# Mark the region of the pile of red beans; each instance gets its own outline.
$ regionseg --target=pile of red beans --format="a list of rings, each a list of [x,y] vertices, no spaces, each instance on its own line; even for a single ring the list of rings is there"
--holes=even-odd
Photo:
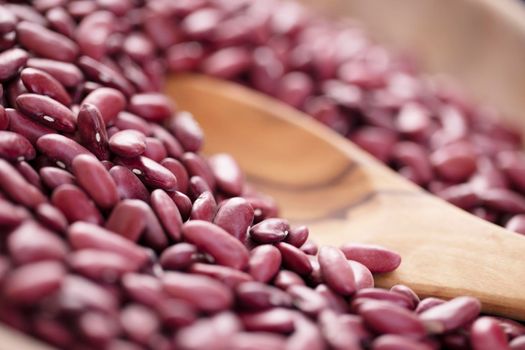
[[[384,160],[394,162],[403,174],[464,204],[473,197],[475,212],[500,217],[520,211],[521,196],[509,190],[520,154],[502,151],[517,149],[519,138],[499,125],[482,118],[456,96],[429,93],[406,65],[394,60],[384,50],[369,43],[358,28],[311,19],[298,4],[268,1],[36,0],[30,5],[10,3],[0,5],[0,321],[62,349],[155,350],[363,349],[394,350],[472,349],[476,350],[525,349],[525,327],[515,321],[480,315],[480,302],[468,296],[447,301],[434,298],[420,299],[408,286],[398,285],[388,289],[374,288],[373,273],[387,273],[398,267],[402,258],[386,248],[356,244],[319,248],[309,239],[307,227],[293,227],[279,217],[275,203],[246,184],[237,163],[228,154],[201,157],[202,131],[189,113],[178,110],[160,90],[165,71],[202,69],[206,73],[247,83],[304,110],[352,139]],[[474,152],[476,141],[485,146],[483,158]],[[328,46],[327,35],[345,44]],[[495,161],[505,164],[505,175],[495,168]],[[504,185],[496,188],[496,173]]]

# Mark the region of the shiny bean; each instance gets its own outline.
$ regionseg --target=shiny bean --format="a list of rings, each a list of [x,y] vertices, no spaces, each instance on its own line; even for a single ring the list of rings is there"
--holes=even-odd
[[[189,188],[189,177],[187,172],[185,168],[182,163],[175,159],[171,158],[165,158],[159,163],[162,165],[173,173],[177,179],[178,190],[186,193]]]
[[[86,193],[76,186],[68,184],[64,184],[56,188],[53,192],[51,198],[51,203],[63,213],[70,223],[81,221],[97,224],[101,224],[103,222],[103,218],[100,212],[96,207],[92,200],[86,195]]]
[[[195,152],[199,151],[202,145],[204,136],[203,137],[203,132],[199,125],[191,114],[187,112],[179,112],[168,120],[168,127],[187,152]]]
[[[43,203],[36,207],[35,212],[35,216],[39,223],[43,225],[52,230],[57,231],[62,233],[66,231],[68,224],[67,220],[63,213],[54,206],[47,203]]]
[[[416,315],[406,309],[387,303],[375,301],[368,301],[359,307],[359,313],[363,318],[366,324],[378,333],[395,334],[416,337],[420,337],[424,336],[426,332],[423,324]]]
[[[14,132],[6,131],[0,131],[0,157],[12,161],[18,160],[16,161],[30,160],[34,158],[36,154],[35,150],[28,139],[21,135]]]
[[[312,273],[313,269],[308,258],[306,254],[297,248],[287,243],[281,242],[276,244],[276,248],[277,247],[281,253],[283,264],[284,266],[297,273],[304,276]]]
[[[197,253],[197,248],[193,245],[185,242],[173,245],[162,252],[160,259],[160,263],[163,268],[169,270],[183,270],[189,267],[194,261],[194,257]]]
[[[401,264],[401,257],[396,253],[383,247],[365,244],[357,244],[353,243],[342,246],[341,249],[347,259],[358,261],[364,265],[373,273],[381,273],[393,271]]]
[[[0,158],[0,189],[12,199],[16,202],[30,208],[33,208],[46,201],[46,199],[39,189],[27,182],[11,164]]]
[[[16,104],[18,109],[23,113],[31,117],[44,125],[56,130],[66,132],[73,132],[76,127],[76,120],[71,110],[55,100],[47,96],[27,93],[29,94],[22,94],[16,98]]]
[[[25,66],[29,56],[25,50],[18,48],[14,48],[0,53],[0,81],[5,81],[13,77],[17,74],[19,70]]]
[[[25,68],[20,75],[22,82],[29,92],[41,95],[46,95],[68,107],[71,103],[71,98],[61,83],[48,73],[34,68]]]
[[[231,288],[237,287],[240,283],[247,282],[252,280],[251,276],[243,272],[230,267],[225,266],[208,264],[198,263],[194,263],[189,267],[189,272],[208,276],[218,280],[223,283],[227,286]]]
[[[474,322],[471,328],[471,343],[474,350],[504,349],[509,349],[507,337],[497,320],[489,317],[481,317]]]
[[[147,185],[153,187],[157,187],[167,191],[174,191],[177,187],[177,179],[170,171],[158,163],[148,158],[140,156],[136,158],[119,158],[116,163],[124,166],[129,169]]]
[[[144,185],[139,179],[132,171],[125,167],[116,165],[112,167],[109,172],[113,179],[117,187],[118,194],[121,199],[139,199],[147,202],[149,199],[149,193]]]
[[[215,216],[217,209],[217,205],[212,193],[208,191],[205,191],[198,196],[194,202],[192,208],[190,216],[191,220],[200,220],[212,222]]]
[[[464,325],[477,317],[481,309],[481,304],[477,299],[470,297],[457,297],[445,303],[433,307],[420,313],[420,318],[424,323],[428,331],[432,333],[441,333],[453,330]]]
[[[262,221],[255,225],[251,227],[249,231],[250,235],[250,238],[259,243],[276,243],[284,240],[288,233],[290,227],[287,221],[288,220],[275,218],[271,218]]]
[[[138,241],[146,227],[147,219],[147,205],[141,201],[133,199],[124,199],[115,206],[108,219],[105,227],[109,230],[118,234],[134,242]]]
[[[170,117],[173,112],[173,107],[171,102],[164,95],[156,93],[143,93],[141,94],[136,94],[131,97],[129,104],[129,110],[134,113],[143,118],[150,121],[161,121]]]
[[[83,79],[82,73],[78,67],[73,64],[49,59],[32,57],[27,60],[27,66],[30,67],[41,70],[49,74],[66,87],[73,87],[78,85]]]
[[[273,278],[279,271],[282,259],[280,251],[272,245],[261,245],[251,250],[249,262],[249,273],[255,280],[266,283],[273,279]]]

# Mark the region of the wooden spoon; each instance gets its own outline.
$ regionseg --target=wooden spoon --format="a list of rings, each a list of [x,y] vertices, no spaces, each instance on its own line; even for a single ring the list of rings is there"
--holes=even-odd
[[[377,286],[388,287],[400,283],[410,286],[421,296],[448,298],[463,295],[475,296],[481,300],[484,312],[525,320],[525,238],[467,213],[426,192],[389,169],[347,140],[314,121],[304,114],[275,100],[236,84],[198,75],[171,76],[167,84],[166,93],[174,98],[182,109],[192,112],[203,128],[206,136],[205,153],[227,152],[232,154],[246,173],[249,181],[262,191],[276,198],[282,210],[281,214],[293,223],[303,223],[309,226],[312,238],[318,243],[337,246],[349,242],[362,242],[378,244],[394,249],[402,255],[403,262],[396,272],[377,276]]]

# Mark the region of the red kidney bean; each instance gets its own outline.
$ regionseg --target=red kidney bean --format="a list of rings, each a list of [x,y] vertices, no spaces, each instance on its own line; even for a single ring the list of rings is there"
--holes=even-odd
[[[166,272],[162,278],[163,289],[171,296],[187,301],[198,309],[207,312],[215,312],[225,310],[231,306],[233,299],[231,291],[223,284],[209,277],[205,276],[194,275],[175,272]]]
[[[434,175],[432,167],[429,160],[427,151],[419,144],[412,142],[404,141],[406,142],[400,142],[394,146],[392,153],[392,158],[397,162],[412,169],[415,176],[415,182],[420,185],[424,185],[431,181]]]
[[[328,307],[328,303],[324,297],[312,289],[308,287],[301,285],[291,285],[287,290],[288,294],[292,296],[294,306],[300,310],[307,315],[316,316],[321,312]]]
[[[312,321],[305,317],[296,317],[295,324],[295,331],[289,338],[286,345],[286,350],[302,350],[306,349],[313,350],[322,350],[326,348],[322,338],[322,334],[316,325]]]
[[[41,58],[32,57],[27,60],[27,66],[46,72],[66,87],[73,87],[78,85],[83,79],[82,73],[78,67],[70,63],[47,59]]]
[[[440,176],[449,181],[458,182],[466,180],[473,174],[476,169],[476,160],[474,151],[469,144],[458,143],[456,144],[449,145],[434,152],[430,158],[432,164]]]
[[[66,231],[68,224],[66,217],[62,213],[62,212],[55,207],[47,203],[43,203],[36,207],[35,212],[35,217],[40,223],[48,228],[62,233]]]
[[[73,337],[69,330],[59,322],[51,319],[43,318],[38,318],[33,323],[34,332],[36,332],[37,336],[50,343],[56,346],[66,348],[71,346],[73,342]]]
[[[164,148],[164,152],[167,152],[167,155],[171,157],[180,158],[184,152],[182,147],[178,141],[168,131],[161,127],[157,125],[152,125],[152,135],[161,142],[161,143]],[[166,157],[165,153],[162,158]]]
[[[292,271],[284,270],[280,270],[275,277],[274,282],[275,286],[276,286],[281,289],[285,290],[289,287],[293,285],[305,285],[305,283],[301,277],[296,273]]]
[[[251,250],[249,262],[249,274],[257,281],[268,283],[279,271],[282,259],[280,251],[272,245],[261,245]]]
[[[151,194],[151,204],[154,210],[166,231],[173,240],[178,241],[180,240],[182,223],[182,218],[180,214],[179,210],[176,205],[166,192],[160,189],[156,189]]]
[[[95,224],[102,224],[103,219],[101,214],[94,204],[81,189],[74,185],[65,184],[56,188],[53,192],[51,198],[51,203],[63,213],[70,223],[77,221],[83,221]]]
[[[290,307],[292,304],[292,298],[285,292],[277,288],[258,282],[253,281],[251,282],[245,282],[238,285],[236,291],[237,302],[241,305],[242,308],[250,310],[264,310],[272,308],[276,306]],[[298,295],[292,295],[297,298],[308,297],[305,293],[297,292]]]
[[[157,11],[150,11],[145,14],[144,23],[144,30],[157,46],[162,49],[167,49],[181,40],[180,36],[178,26],[173,26],[170,18],[168,14]]]
[[[172,329],[177,329],[188,326],[195,322],[198,316],[197,314],[197,310],[189,303],[180,299],[166,299],[161,303],[157,303],[157,311],[164,325]]]
[[[13,77],[17,74],[19,70],[25,66],[29,56],[25,50],[18,48],[14,48],[0,53],[0,81],[5,81]]]
[[[105,56],[107,47],[106,48],[106,43],[110,35],[114,30],[114,25],[116,22],[116,18],[112,13],[105,11],[99,11],[88,14],[81,20],[76,30],[75,35],[81,53],[97,60],[99,60]]]
[[[122,130],[129,129],[137,130],[141,132],[145,135],[151,135],[153,130],[151,125],[147,122],[134,114],[125,111],[121,111],[116,117],[113,121],[115,126]]]
[[[21,161],[26,160],[30,160],[34,158],[36,154],[35,150],[28,139],[21,135],[14,132],[6,131],[0,131],[0,157],[4,158],[11,161],[15,161],[16,160]]]
[[[525,197],[517,193],[510,190],[504,189],[487,189],[486,191],[479,194],[482,202],[488,208],[496,210],[513,214],[517,214],[525,212]]]
[[[348,263],[343,253],[338,249],[334,247],[324,246],[319,252],[318,258],[323,280],[336,292],[342,295],[349,295],[355,292],[356,288],[356,284],[352,268]]]
[[[222,17],[222,13],[218,10],[209,8],[205,8],[196,11],[187,16],[181,23],[181,28],[184,33],[190,37],[194,39],[199,39],[204,38],[209,36],[213,30],[219,23]]]
[[[0,189],[12,199],[16,202],[30,208],[33,208],[46,201],[46,199],[39,189],[27,182],[13,166],[3,159],[0,159]]]
[[[190,266],[189,271],[194,274],[199,274],[208,276],[220,281],[230,288],[235,288],[241,283],[245,282],[252,281],[251,276],[241,271],[229,267],[218,265],[207,264],[201,263],[195,263]]]
[[[68,250],[64,242],[54,234],[43,227],[31,221],[27,221],[18,227],[8,236],[7,245],[11,258],[18,264],[24,264],[47,260],[63,260],[66,256]]]
[[[79,312],[78,311],[89,309],[99,310],[112,315],[116,311],[118,304],[116,297],[103,287],[80,276],[71,274],[64,277],[60,292],[60,306],[66,310]]]
[[[393,149],[398,140],[397,134],[389,130],[376,127],[365,126],[353,133],[350,137],[351,140],[359,146],[383,162],[388,162],[391,158]]]
[[[472,320],[479,315],[481,308],[481,304],[477,299],[470,297],[458,297],[439,305],[435,306],[423,312],[420,312],[420,318],[424,323],[429,332],[434,333],[441,333],[453,330],[464,325]]]
[[[188,196],[181,192],[177,191],[172,191],[174,192],[168,192],[168,194],[177,206],[183,220],[184,221],[188,219],[190,215],[191,211],[192,205],[191,201]]]
[[[40,170],[40,176],[43,182],[49,189],[53,190],[57,187],[64,184],[75,184],[75,179],[73,175],[66,171],[58,168],[52,167],[42,167]]]
[[[53,6],[47,11],[46,16],[47,20],[49,21],[50,25],[53,29],[59,33],[64,35],[70,38],[73,37],[76,25],[73,19],[70,15],[64,8],[60,7],[55,7]]]
[[[163,251],[160,257],[160,263],[163,268],[169,270],[184,270],[190,266],[194,261],[194,257],[197,253],[197,249],[194,245],[187,243],[179,243],[170,247]]]
[[[342,296],[337,294],[333,291],[325,284],[319,284],[315,289],[316,292],[322,296],[326,301],[329,309],[339,314],[343,314],[349,311],[348,305],[346,301]]]
[[[250,238],[257,242],[262,243],[276,243],[284,240],[287,235],[290,228],[288,223],[285,219],[271,218],[262,221],[255,225],[250,228]]]
[[[90,249],[85,249],[71,253],[68,257],[68,261],[70,266],[74,271],[91,279],[108,282],[113,282],[121,278],[126,273],[133,272],[137,269],[136,265],[130,264],[129,260],[118,254],[100,250]]]
[[[84,222],[77,222],[69,227],[68,234],[69,242],[74,249],[94,249],[116,253],[139,265],[143,265],[149,258],[147,253],[143,248],[136,245],[130,241],[123,237],[110,231],[96,225]]]
[[[99,111],[105,123],[108,124],[114,120],[126,107],[126,100],[124,96],[120,91],[113,88],[101,87],[96,89],[87,95],[82,102],[82,105],[91,104],[95,106]]]
[[[191,220],[200,220],[212,222],[215,215],[217,209],[217,205],[212,193],[208,191],[205,191],[197,197],[193,204],[190,216]]]
[[[40,299],[50,295],[58,290],[65,276],[65,270],[61,263],[50,261],[42,261],[25,265],[16,269],[9,274],[6,281],[3,292],[4,296],[9,300],[15,303],[26,304],[31,304],[36,302]]]
[[[313,242],[314,241],[308,240],[300,247],[300,250],[309,255],[316,255],[318,252],[318,246]]]
[[[377,338],[373,341],[372,348],[374,350],[432,350],[432,348],[422,343],[403,336],[395,335],[387,334],[389,335],[383,335]]]
[[[120,329],[116,319],[112,316],[110,317],[102,312],[88,311],[80,316],[78,322],[78,328],[81,335],[89,341],[87,342],[107,344],[108,343],[119,334]]]
[[[343,320],[336,314],[330,310],[324,310],[319,317],[319,322],[324,338],[331,348],[336,349],[358,350],[362,349],[359,342],[359,338],[353,333],[349,332],[347,327]]]
[[[155,53],[155,47],[153,42],[145,35],[139,32],[135,32],[128,35],[124,41],[122,49],[129,56],[136,61],[141,62],[145,62],[152,59]]]
[[[297,248],[287,243],[280,242],[275,245],[279,250],[281,252],[283,264],[284,266],[297,273],[305,276],[310,274],[313,270],[307,255]]]
[[[17,19],[14,13],[2,6],[1,8],[0,6],[0,32],[3,33],[8,33],[14,30],[16,25]]]
[[[218,50],[207,57],[202,61],[201,66],[203,72],[208,75],[224,79],[231,79],[247,69],[251,63],[251,56],[249,51],[243,47],[226,47]]]
[[[341,249],[347,259],[358,261],[364,265],[373,273],[380,273],[393,271],[395,269],[401,264],[401,257],[396,253],[385,248],[377,246],[365,244],[348,244],[341,247]]]
[[[454,205],[466,210],[476,207],[480,203],[480,199],[478,193],[470,183],[463,184],[453,185],[441,191],[437,192],[437,195],[447,201]]]
[[[504,349],[509,349],[507,337],[497,320],[489,317],[481,317],[474,322],[471,328],[471,343],[474,350]]]
[[[168,120],[168,127],[187,152],[196,152],[200,150],[203,142],[203,131],[190,113],[183,111],[184,112],[179,112]]]
[[[250,204],[244,199],[239,197],[235,197],[226,200],[222,202],[213,221],[216,224],[241,241],[241,243],[245,241],[248,229],[253,222],[254,212]]]
[[[245,330],[252,332],[271,332],[288,334],[294,331],[294,313],[289,310],[281,308],[274,308],[267,310],[242,314],[241,313],[240,318]]]
[[[0,108],[0,130],[7,130],[9,126],[9,117],[5,110],[5,109],[2,105]],[[3,89],[0,89],[0,96],[3,95]]]
[[[80,142],[100,160],[105,160],[109,158],[108,145],[108,137],[104,121],[98,109],[93,105],[84,103],[80,108],[77,119],[77,126]]]
[[[76,180],[80,185],[100,208],[106,209],[111,208],[118,202],[119,198],[116,185],[109,173],[99,160],[92,156],[81,154],[74,158],[72,164],[73,173],[75,174]]]
[[[132,304],[125,307],[120,314],[120,319],[124,333],[132,340],[141,344],[147,344],[152,341],[153,336],[158,330],[160,326],[159,320],[154,312],[147,308],[139,304]]]
[[[523,180],[523,176],[525,173],[525,158],[522,154],[517,152],[508,151],[498,154],[497,159],[497,164],[504,173],[507,179],[515,186],[521,191],[525,191],[525,181]]]
[[[302,107],[307,98],[312,94],[314,88],[312,80],[308,75],[302,72],[291,72],[284,75],[281,79],[277,88],[276,97],[282,101],[294,107],[298,108]]]
[[[65,36],[50,30],[38,24],[24,21],[19,23],[18,22],[16,29],[18,41],[25,47],[36,54],[43,57],[56,60],[70,62],[74,61],[78,54],[78,45]]]
[[[162,286],[160,281],[156,277],[144,274],[134,273],[126,273],[122,279],[122,284],[126,293],[133,301],[141,303],[148,306],[156,306],[164,297],[162,291]]]
[[[525,234],[525,215],[521,214],[519,214],[514,216],[506,223],[505,228],[512,231],[522,234]]]
[[[193,176],[190,178],[189,189],[189,195],[190,195],[192,199],[196,199],[205,192],[212,192],[212,189],[210,187],[202,177],[198,176]]]
[[[368,268],[364,265],[356,261],[348,260],[347,262],[352,269],[354,276],[356,289],[358,290],[366,288],[374,288],[374,279],[372,274]]]
[[[145,142],[146,148],[144,152],[144,156],[154,160],[154,161],[161,162],[163,159],[167,157],[167,151],[162,142],[162,141],[152,137],[146,137]]]
[[[120,158],[115,162],[128,168],[148,186],[161,188],[167,191],[174,191],[177,187],[177,179],[170,171],[158,163],[148,158],[142,156],[135,158]]]
[[[525,326],[524,326],[520,323],[511,320],[498,317],[494,318],[497,319],[498,323],[510,340],[511,339],[521,336],[521,335],[525,335]]]
[[[173,112],[173,107],[171,101],[168,100],[166,96],[158,93],[143,93],[141,94],[136,94],[131,97],[129,104],[129,110],[147,120],[152,121],[161,121],[171,116]]]
[[[161,251],[167,247],[169,243],[166,235],[163,229],[161,224],[152,209],[148,206],[144,206],[146,217],[146,229],[143,235],[145,245],[157,251]]]
[[[429,297],[428,298],[422,299],[420,303],[418,305],[415,311],[419,314],[435,306],[441,305],[442,304],[446,302],[445,300],[437,298]]]
[[[116,165],[112,167],[109,172],[113,179],[117,187],[118,194],[121,199],[139,199],[147,202],[149,199],[149,195],[148,191],[143,184],[139,179],[132,171],[125,167]]]
[[[109,146],[111,151],[116,154],[123,157],[129,158],[136,157],[144,153],[146,149],[146,139],[145,135],[135,130],[124,130],[116,133],[109,139]]]
[[[31,184],[41,190],[43,189],[39,174],[38,173],[30,164],[25,161],[20,161],[15,164],[16,170]]]
[[[249,258],[247,249],[235,238],[218,226],[208,222],[199,220],[193,220],[185,223],[182,227],[182,235],[184,239],[190,243],[195,244],[201,250],[211,255],[218,264],[231,267],[238,269],[242,269],[247,266]]]
[[[412,310],[416,307],[415,302],[412,297],[405,294],[398,293],[378,288],[365,288],[357,291],[354,297],[354,300],[361,298],[371,299],[378,300],[395,304],[398,306]]]
[[[286,347],[286,339],[284,336],[271,333],[261,332],[240,332],[233,335],[230,339],[227,345],[227,348],[233,350],[265,349],[265,348],[277,350],[284,350]]]
[[[134,242],[138,241],[146,227],[147,219],[147,204],[141,201],[133,199],[125,199],[117,204],[111,213],[107,221],[106,226],[107,229],[120,235]]]
[[[368,301],[359,306],[359,313],[363,318],[366,324],[375,331],[380,333],[395,334],[417,337],[423,337],[426,332],[423,324],[416,315],[405,309],[389,303],[374,301]]]
[[[61,83],[48,73],[34,68],[25,68],[20,75],[22,82],[29,92],[47,96],[67,106],[71,105],[71,98]]]
[[[0,199],[0,227],[5,228],[9,228],[17,226],[30,217],[28,212],[24,207],[16,206],[9,202],[3,199]],[[1,277],[0,280],[1,283]]]
[[[300,227],[292,228],[288,231],[288,235],[286,236],[284,241],[298,248],[300,248],[304,245],[307,240],[309,235],[309,231],[307,227],[305,226],[298,226]]]
[[[418,305],[420,301],[420,300],[417,294],[409,287],[405,285],[397,284],[399,285],[395,285],[389,290],[392,292],[398,293],[405,296],[409,297],[412,301],[414,306],[414,310]]]
[[[186,349],[199,349],[224,348],[232,338],[236,334],[241,330],[241,325],[239,319],[233,314],[228,312],[224,312],[210,318],[204,318],[185,328],[179,331],[175,337],[175,343],[177,348]]]
[[[168,67],[170,71],[177,72],[191,71],[196,69],[200,64],[204,56],[204,51],[201,44],[197,42],[182,42],[184,43],[179,43],[172,46],[166,51],[166,58]]]
[[[78,61],[78,65],[79,67],[89,79],[93,80],[111,88],[117,89],[127,96],[131,96],[135,90],[132,84],[122,76],[122,74],[107,65],[86,56],[81,56]]]
[[[525,336],[520,336],[514,339],[509,343],[510,347],[511,350],[521,350],[525,349]]]
[[[171,158],[164,158],[160,163],[174,174],[177,179],[178,189],[183,192],[187,192],[189,188],[189,177],[187,172],[183,165],[178,160]]]
[[[16,99],[17,108],[23,113],[29,116],[50,128],[65,132],[73,132],[76,127],[76,121],[72,112],[66,107],[55,100],[47,96],[32,94],[21,94]]]
[[[210,168],[215,178],[218,188],[228,194],[235,196],[241,195],[244,183],[244,177],[236,161],[228,154],[218,154],[209,158],[208,163],[209,161]]]

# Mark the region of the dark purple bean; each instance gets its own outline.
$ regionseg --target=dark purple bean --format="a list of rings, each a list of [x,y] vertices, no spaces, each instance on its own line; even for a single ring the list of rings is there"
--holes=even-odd
[[[238,269],[242,269],[247,266],[249,258],[247,249],[242,244],[242,243],[218,226],[208,222],[199,220],[193,220],[185,223],[182,227],[182,235],[184,239],[190,243],[194,244],[201,250],[211,255],[218,264],[231,267]]]
[[[265,196],[250,196],[245,198],[254,209],[254,222],[257,223],[265,219],[275,217],[278,215],[278,210],[276,202],[272,198]]]
[[[351,243],[353,244],[347,244],[341,247],[341,249],[347,259],[358,261],[364,265],[373,273],[380,273],[393,271],[401,264],[401,257],[396,253],[383,247],[372,245]]]
[[[151,125],[143,119],[133,114],[126,111],[121,111],[116,117],[113,121],[115,126],[122,130],[131,129],[139,131],[148,136],[152,134],[152,125]]]
[[[64,184],[74,184],[75,180],[73,175],[66,171],[58,168],[52,167],[42,167],[40,170],[40,176],[43,182],[50,190],[54,190],[57,187]]]
[[[284,266],[297,273],[304,276],[311,274],[313,270],[307,255],[297,248],[287,243],[281,242],[276,244],[276,246],[279,250],[281,252],[283,264]]]
[[[13,77],[18,74],[19,70],[25,66],[29,56],[25,50],[18,48],[14,48],[0,53],[0,81],[5,81]]]
[[[108,137],[104,121],[98,109],[93,105],[84,103],[80,108],[77,119],[77,125],[80,142],[100,160],[104,160],[109,158],[108,147]]]
[[[175,176],[167,169],[158,163],[148,158],[142,156],[135,158],[119,158],[116,163],[122,165],[129,169],[143,181],[147,185],[160,188],[170,192],[177,188],[177,181]]]
[[[239,197],[235,197],[224,201],[221,204],[214,219],[214,223],[222,228],[242,242],[245,241],[248,229],[252,223],[254,215],[253,213],[253,209],[249,203],[244,199]]]
[[[105,123],[108,124],[114,120],[126,107],[126,100],[123,94],[119,91],[113,88],[102,87],[96,89],[87,95],[83,100],[81,105],[90,104],[94,105],[99,111]]]
[[[249,262],[249,272],[256,281],[267,283],[279,272],[282,260],[280,251],[272,245],[261,245],[251,250]]]
[[[146,250],[123,237],[103,228],[93,224],[82,222],[78,222],[69,227],[68,237],[71,245],[74,249],[94,249],[112,252],[121,255],[140,266],[150,259]]]
[[[252,281],[251,276],[243,272],[230,267],[225,266],[208,264],[200,263],[194,263],[189,267],[189,272],[195,274],[199,274],[208,276],[220,281],[230,288],[236,288],[240,283]]]
[[[94,59],[99,60],[105,56],[107,48],[106,43],[114,29],[117,18],[111,13],[106,11],[98,11],[89,14],[80,21],[75,33],[75,39],[77,40],[81,53]]]
[[[48,73],[34,68],[26,68],[21,72],[20,77],[24,85],[28,90],[29,92],[48,96],[67,106],[71,105],[71,98],[61,83]]]
[[[167,97],[159,93],[144,93],[140,94],[136,94],[131,97],[129,105],[129,110],[134,113],[143,118],[150,121],[161,121],[170,117],[173,112],[173,107],[171,101],[168,100]]]
[[[44,189],[43,188],[38,172],[28,163],[25,161],[20,161],[15,164],[16,168],[21,175],[31,184],[36,187],[40,190]]]
[[[510,349],[509,347],[506,335],[496,319],[488,317],[481,317],[474,322],[471,328],[471,343],[474,350]]]
[[[34,158],[36,154],[35,150],[28,139],[21,135],[14,132],[6,131],[0,131],[0,157],[12,161],[17,161],[30,160]]]
[[[424,185],[433,179],[433,170],[429,160],[427,152],[424,147],[414,142],[406,142],[401,142],[395,145],[392,156],[395,161],[412,169],[417,184]]]
[[[157,125],[152,125],[152,135],[161,142],[168,156],[178,158],[180,158],[184,152],[182,147],[178,141],[164,128]],[[162,157],[165,158],[166,156]]]
[[[45,226],[52,230],[57,231],[62,233],[66,231],[68,224],[66,217],[62,213],[62,212],[55,207],[47,203],[43,203],[38,206],[35,210],[35,216],[40,223]]]
[[[124,78],[122,74],[107,65],[86,56],[81,56],[78,61],[79,68],[83,71],[88,78],[92,80],[100,83],[108,87],[118,90],[127,96],[131,96],[135,90],[131,83]]]
[[[477,299],[470,297],[458,297],[439,305],[435,306],[425,311],[420,313],[420,318],[425,324],[428,331],[432,333],[441,333],[453,330],[464,325],[472,320],[479,315],[481,308],[481,304]]]
[[[9,116],[6,112],[5,108],[2,105],[0,108],[0,130],[7,130],[9,126]],[[3,91],[1,88],[0,91],[0,97],[3,93]]]
[[[61,210],[70,223],[81,221],[97,224],[101,224],[103,222],[103,218],[100,212],[95,205],[81,189],[74,185],[65,184],[56,188],[53,192],[51,197],[51,201],[54,206]]]
[[[147,202],[149,199],[149,193],[142,182],[139,179],[132,171],[125,167],[116,165],[112,167],[109,172],[113,179],[117,187],[117,190],[121,199],[139,199]]]
[[[17,24],[16,30],[18,39],[20,44],[41,57],[63,61],[70,62],[74,61],[78,54],[79,49],[76,43],[72,41],[64,35],[54,32],[38,24],[24,21]]]
[[[3,291],[3,295],[9,300],[14,303],[27,305],[36,303],[41,299],[52,294],[58,290],[65,277],[66,272],[62,264],[52,261],[42,261],[25,265],[14,270],[8,276]]]
[[[90,249],[83,249],[69,254],[68,259],[69,265],[73,271],[91,279],[106,282],[113,282],[121,278],[125,273],[134,272],[138,267],[137,265],[131,264],[129,260],[119,254],[100,250]]]
[[[147,204],[141,201],[134,199],[124,199],[116,205],[108,219],[105,227],[109,230],[118,234],[134,242],[138,241],[146,227],[147,219]]]
[[[45,196],[41,193],[39,189],[27,182],[11,164],[0,158],[0,189],[12,199],[16,202],[30,208],[33,208],[46,201]]]
[[[146,137],[141,132],[134,130],[124,130],[116,133],[109,139],[109,146],[111,151],[116,154],[123,157],[129,158],[136,157],[144,153],[146,149]]]
[[[16,264],[25,264],[45,260],[63,260],[66,256],[67,252],[67,248],[64,242],[52,232],[37,224],[31,221],[27,221],[18,227],[8,236],[7,245],[10,255]]]
[[[18,109],[23,113],[38,121],[46,126],[59,131],[68,132],[73,132],[76,127],[76,120],[71,110],[50,97],[36,94],[22,94],[16,98],[16,104]]]
[[[193,245],[188,243],[179,243],[172,246],[163,251],[160,257],[160,263],[163,268],[169,270],[183,270],[189,267],[194,261],[194,257],[197,253],[197,248]]]
[[[73,64],[59,61],[40,58],[29,58],[27,61],[27,66],[41,70],[46,72],[52,76],[58,81],[62,84],[67,87],[74,87],[78,85],[83,79],[83,75],[79,68]]]
[[[250,228],[250,238],[257,242],[262,243],[276,243],[284,240],[288,233],[290,227],[286,219],[271,218],[262,221],[255,225]]]
[[[204,136],[202,130],[199,125],[195,120],[193,116],[189,113],[184,111],[185,112],[180,112],[175,115],[168,120],[168,127],[187,152],[195,152],[199,151],[202,145]]]
[[[71,168],[71,165],[74,158],[82,154],[91,155],[89,151],[73,140],[67,137],[57,134],[48,134],[40,137],[36,143],[37,149],[51,160],[56,162],[56,164],[62,168]]]
[[[449,145],[434,152],[430,158],[432,164],[440,176],[449,181],[458,182],[466,180],[473,174],[476,169],[476,160],[474,151],[469,144],[457,143],[458,144]]]
[[[359,313],[363,318],[366,324],[375,331],[379,333],[395,334],[408,336],[419,337],[424,336],[426,332],[423,324],[416,315],[404,308],[396,306],[390,303],[375,301],[368,301],[359,306]]]
[[[212,193],[208,191],[205,191],[197,197],[193,204],[190,216],[191,220],[200,220],[212,222],[215,216],[217,209],[217,205]]]
[[[215,312],[225,310],[229,308],[233,301],[233,297],[231,291],[223,284],[209,277],[175,272],[166,272],[162,278],[163,289],[171,296],[187,301],[198,309],[207,312]]]
[[[162,224],[164,228],[171,238],[173,240],[178,241],[180,240],[182,223],[183,223],[179,210],[176,205],[166,192],[160,189],[157,189],[151,193],[151,204],[154,210]]]
[[[328,285],[331,288],[336,292],[343,295],[349,295],[355,292],[356,288],[356,282],[354,276],[352,267],[348,263],[343,253],[338,248],[326,246],[319,251],[318,259],[323,279]]]
[[[162,142],[162,141],[152,137],[146,137],[145,142],[146,147],[144,152],[144,156],[149,158],[155,161],[160,162],[165,158],[167,157],[167,151]]]
[[[152,59],[155,53],[155,47],[153,43],[147,36],[139,32],[135,32],[128,35],[124,41],[122,49],[128,55],[133,59],[139,62],[146,62]]]
[[[169,243],[168,239],[160,222],[151,207],[145,205],[144,209],[146,214],[146,229],[143,235],[144,239],[144,243],[149,247],[159,252],[163,250],[167,247]]]
[[[70,15],[65,9],[61,7],[56,7],[54,6],[48,10],[46,14],[46,17],[49,22],[51,27],[58,32],[70,38],[73,37],[76,25],[73,19]]]
[[[177,191],[172,191],[174,192],[167,192],[170,197],[174,202],[177,206],[184,222],[185,221],[190,217],[192,206],[192,203],[188,196],[181,192]]]
[[[173,173],[177,179],[178,190],[184,193],[188,192],[189,186],[189,177],[187,172],[183,165],[178,160],[171,158],[165,158],[159,163],[162,165]]]
[[[100,208],[106,209],[111,208],[118,202],[119,198],[116,185],[109,173],[99,160],[92,156],[81,154],[74,158],[72,164],[73,173],[75,174],[76,180],[80,185]]]

